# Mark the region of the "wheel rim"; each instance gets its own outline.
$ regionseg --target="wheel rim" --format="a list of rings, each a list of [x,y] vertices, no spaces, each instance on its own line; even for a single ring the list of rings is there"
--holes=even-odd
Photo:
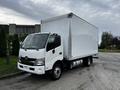
[[[56,78],[59,78],[61,74],[61,69],[58,67],[57,66],[54,70],[54,74]]]

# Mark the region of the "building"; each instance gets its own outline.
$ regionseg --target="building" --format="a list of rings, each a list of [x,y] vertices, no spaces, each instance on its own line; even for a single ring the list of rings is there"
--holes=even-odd
[[[19,25],[13,24],[9,24],[9,34],[11,35],[18,34],[20,36],[26,34],[28,34],[40,32],[40,24],[30,25]]]
[[[20,36],[26,34],[28,34],[40,32],[40,24],[30,25],[23,25],[9,24],[10,25],[4,24],[0,24],[0,32],[2,30],[6,30],[4,31],[10,34],[8,35],[12,35],[17,34]]]

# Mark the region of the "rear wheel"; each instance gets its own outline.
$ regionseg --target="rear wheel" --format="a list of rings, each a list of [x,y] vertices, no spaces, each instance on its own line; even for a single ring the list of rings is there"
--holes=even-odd
[[[89,57],[87,57],[83,59],[83,65],[86,66],[90,66],[93,62],[93,60],[91,56]]]
[[[62,69],[60,64],[55,64],[52,70],[52,74],[50,75],[52,75],[52,79],[55,80],[57,80],[61,77],[62,73]]]
[[[93,57],[91,55],[90,60],[91,64],[93,64]]]

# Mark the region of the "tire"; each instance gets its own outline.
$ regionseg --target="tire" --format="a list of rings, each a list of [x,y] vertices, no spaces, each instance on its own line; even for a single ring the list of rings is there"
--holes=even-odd
[[[91,64],[91,59],[92,58],[88,57],[87,64],[87,66],[90,66]]]
[[[61,64],[55,64],[53,67],[52,71],[51,76],[53,80],[57,80],[61,77],[62,73],[62,69]]]
[[[90,60],[91,64],[93,64],[93,57],[91,55]]]
[[[87,66],[87,58],[83,58],[83,66]]]
[[[87,58],[83,58],[83,65],[86,66],[90,66],[92,61],[90,57],[85,57]]]

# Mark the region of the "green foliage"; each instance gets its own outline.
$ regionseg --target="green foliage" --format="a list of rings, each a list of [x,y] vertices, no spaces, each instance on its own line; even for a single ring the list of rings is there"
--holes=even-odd
[[[103,32],[102,37],[100,48],[105,49],[103,48],[110,49],[111,48],[112,42],[113,37],[111,33],[105,32]]]
[[[20,43],[21,41],[22,43],[28,34],[24,34],[20,36],[19,39]]]
[[[12,44],[12,54],[16,56],[18,56],[20,44],[19,43],[19,39],[17,34],[16,33],[13,37]]]
[[[4,76],[5,75],[14,73],[19,72],[20,72],[17,68],[16,66],[17,62],[17,57],[16,56],[12,56],[10,57],[11,63],[10,64],[6,64],[6,58],[1,57],[3,58],[0,57],[0,77]]]
[[[6,32],[3,30],[1,30],[0,33],[0,56],[3,56],[1,57],[6,56],[7,47],[6,38]]]
[[[113,48],[120,49],[120,37],[114,37],[112,42],[113,46]]]
[[[7,38],[8,37],[6,37],[8,33],[9,29],[8,31],[8,25],[0,25],[0,56],[3,56],[1,57],[6,56],[7,46],[7,40],[6,42]]]
[[[3,56],[1,57],[5,57],[7,53],[7,51],[8,50],[9,50],[10,55],[14,55],[17,56],[19,51],[19,46],[20,48],[19,42],[23,41],[27,35],[28,34],[25,34],[19,35],[19,39],[17,34],[10,36],[8,34],[9,30],[9,26],[7,25],[0,25],[0,57]],[[8,48],[9,49],[7,49],[7,46],[8,44]]]
[[[99,47],[101,49],[120,49],[120,41],[119,37],[114,37],[111,33],[107,32],[103,32],[101,40],[101,43]]]

